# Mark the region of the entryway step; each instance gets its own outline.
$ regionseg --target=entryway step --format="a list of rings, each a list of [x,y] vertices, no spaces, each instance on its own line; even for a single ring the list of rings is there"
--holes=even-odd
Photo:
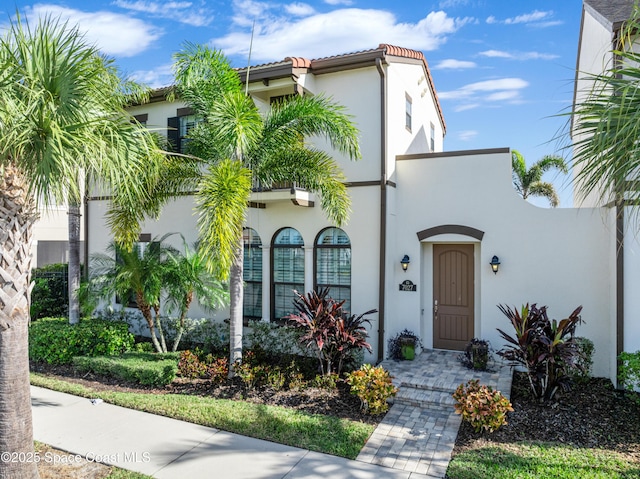
[[[404,385],[400,387],[398,392],[394,399],[394,403],[426,408],[436,406],[444,406],[453,407],[455,401],[452,396],[453,391],[432,390],[419,388],[408,387]]]

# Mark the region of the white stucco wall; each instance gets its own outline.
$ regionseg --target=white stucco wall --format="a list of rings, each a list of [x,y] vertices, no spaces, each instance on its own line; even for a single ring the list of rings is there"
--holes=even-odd
[[[624,335],[624,351],[629,352],[640,351],[640,294],[636,293],[640,290],[640,233],[638,227],[638,213],[628,206],[625,210],[624,268],[624,282],[625,286],[624,305],[625,326]]]
[[[579,40],[577,66],[577,74],[575,88],[575,103],[579,104],[587,98],[593,87],[591,76],[600,74],[613,66],[612,44],[613,34],[610,28],[606,27],[590,14],[588,9],[584,11],[582,22],[582,34]],[[591,207],[599,205],[600,201],[598,195],[594,193],[584,197],[580,193],[578,188],[574,188],[574,204],[578,206]],[[572,171],[574,180],[578,176],[580,169],[575,166]],[[583,137],[574,134],[573,139],[576,143]]]
[[[433,322],[431,247],[433,243],[460,242],[475,244],[475,281],[476,301],[475,336],[490,340],[496,350],[504,345],[495,328],[502,328],[509,332],[510,325],[495,305],[502,304],[519,306],[527,302],[548,306],[550,317],[560,319],[567,316],[579,305],[583,306],[582,317],[585,323],[579,327],[578,334],[588,337],[595,342],[594,375],[611,377],[615,363],[615,344],[611,344],[610,330],[616,324],[610,314],[610,252],[611,230],[608,210],[592,209],[557,209],[537,208],[518,197],[511,184],[510,153],[479,154],[466,156],[461,151],[459,156],[427,157],[423,159],[397,161],[397,194],[396,251],[389,255],[388,269],[394,276],[395,288],[388,288],[387,337],[406,327],[423,333],[426,347],[431,347]],[[481,242],[466,236],[436,236],[420,242],[415,233],[428,228],[451,224],[469,226],[485,232]],[[397,285],[407,278],[418,285],[418,293],[400,292]],[[403,254],[409,254],[412,262],[406,274],[400,269],[399,260]],[[498,273],[494,275],[489,265],[492,255],[498,255],[502,264]]]

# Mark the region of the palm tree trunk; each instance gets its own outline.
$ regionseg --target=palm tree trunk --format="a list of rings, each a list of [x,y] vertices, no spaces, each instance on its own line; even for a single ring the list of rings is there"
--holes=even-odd
[[[230,358],[229,377],[235,376],[233,365],[242,361],[243,318],[243,249],[244,247],[242,235],[239,235],[233,262],[230,271],[229,285],[230,293]]]
[[[68,269],[68,312],[70,324],[77,324],[79,321],[80,314],[78,293],[81,273],[80,268],[80,220],[81,216],[79,203],[75,201],[70,200],[69,204],[68,219],[69,250]]]
[[[32,227],[37,215],[27,192],[28,185],[14,167],[5,167],[0,182],[0,452],[33,454],[34,450],[29,375],[28,346],[29,307],[30,300]],[[0,465],[0,477],[20,479],[39,477],[35,461],[11,461],[1,460]]]
[[[173,352],[177,351],[178,345],[184,333],[185,325],[185,319],[193,299],[193,290],[186,295],[184,303],[182,308],[177,330],[174,340],[172,348]]]
[[[151,339],[153,344],[155,348],[157,353],[167,352],[162,350],[162,348],[156,334],[154,322],[150,306],[144,302],[143,298],[141,293],[137,292],[136,297],[138,308],[146,321],[149,329]]]
[[[156,304],[153,308],[155,315],[156,327],[160,340],[160,344],[162,349],[161,353],[166,353],[167,349],[166,342],[161,320],[159,307]]]

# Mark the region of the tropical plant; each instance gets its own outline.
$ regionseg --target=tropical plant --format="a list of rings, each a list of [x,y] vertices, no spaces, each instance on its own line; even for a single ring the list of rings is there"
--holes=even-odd
[[[311,291],[305,295],[295,292],[296,296],[294,306],[298,313],[289,315],[289,319],[293,325],[303,330],[299,341],[315,352],[319,361],[319,365],[322,375],[328,375],[334,373],[340,374],[345,360],[351,354],[362,349],[366,349],[371,352],[371,347],[366,341],[368,334],[364,324],[371,322],[364,317],[378,311],[370,310],[360,315],[346,316],[343,307],[344,301],[337,301],[329,296],[329,288],[323,288],[318,291]]]
[[[500,310],[509,320],[515,331],[515,335],[511,336],[500,329],[497,330],[508,343],[498,354],[508,360],[525,367],[533,396],[541,401],[547,401],[553,398],[559,387],[568,390],[571,384],[571,370],[575,367],[578,358],[576,342],[574,337],[576,328],[582,321],[580,315],[582,305],[575,309],[568,318],[559,321],[549,319],[546,306],[538,308],[535,304],[526,304],[519,309],[501,305],[497,306]]]
[[[83,172],[91,172],[91,182],[113,185],[114,200],[126,205],[146,196],[140,182],[143,173],[155,168],[148,134],[123,109],[118,92],[127,90],[133,85],[121,80],[113,64],[85,40],[76,28],[47,17],[32,27],[19,17],[4,29],[0,44],[0,229],[3,233],[0,261],[3,289],[0,305],[0,450],[4,452],[33,452],[33,445],[27,347],[27,328],[29,320],[30,254],[33,223],[36,219],[36,205],[62,204],[81,199],[80,180]],[[0,477],[37,477],[36,462],[1,461]]]
[[[162,242],[166,236],[159,240],[139,244],[130,250],[113,241],[109,246],[106,253],[97,253],[91,256],[92,273],[91,280],[93,294],[100,299],[112,300],[114,295],[125,305],[132,299],[144,318],[148,327],[151,339],[157,352],[167,352],[166,342],[160,317],[161,295],[167,271],[167,257],[171,249]]]
[[[222,53],[203,46],[188,44],[176,56],[176,86],[178,94],[193,108],[200,121],[190,133],[189,151],[206,161],[208,166],[198,185],[197,205],[201,247],[207,258],[207,266],[221,279],[230,279],[230,365],[236,365],[242,358],[243,252],[242,230],[252,186],[256,184],[267,187],[277,182],[294,182],[301,187],[320,194],[322,208],[333,223],[340,226],[347,218],[350,203],[342,172],[329,154],[306,143],[304,138],[314,136],[326,137],[333,148],[353,159],[359,158],[358,131],[341,106],[320,95],[294,96],[284,101],[276,102],[266,114],[262,115],[250,96],[244,92],[238,76]]]
[[[350,387],[350,392],[359,397],[363,411],[373,415],[381,414],[385,412],[389,409],[388,399],[396,395],[399,390],[392,383],[393,378],[388,371],[381,366],[375,367],[369,364],[364,364],[361,368],[348,374],[345,380]]]
[[[507,413],[514,410],[508,399],[502,395],[500,391],[496,391],[490,386],[479,384],[479,379],[469,380],[466,384],[460,384],[452,396],[457,401],[454,407],[456,413],[461,415],[463,420],[469,422],[476,432],[484,431],[493,432],[502,426],[507,424]]]
[[[559,199],[556,190],[552,183],[542,181],[542,176],[549,170],[555,169],[565,174],[568,172],[568,167],[565,161],[562,157],[553,155],[547,155],[533,164],[527,169],[524,157],[518,150],[512,150],[512,178],[514,187],[518,193],[525,200],[531,196],[545,197],[553,208],[559,206]]]
[[[184,254],[172,249],[168,251],[165,267],[165,272],[163,284],[163,288],[166,294],[165,301],[165,307],[170,312],[178,311],[178,322],[171,350],[176,351],[185,329],[185,322],[188,311],[195,297],[197,297],[199,305],[207,310],[219,309],[228,304],[228,292],[225,286],[211,274],[206,267],[204,257],[196,246],[192,249],[183,239]]]
[[[640,183],[640,150],[637,139],[640,134],[640,54],[635,46],[637,42],[637,32],[640,27],[640,8],[635,1],[629,3],[634,3],[631,17],[624,23],[618,41],[618,47],[611,51],[615,59],[606,71],[599,74],[583,74],[583,78],[592,84],[589,90],[581,93],[586,95],[585,99],[576,103],[570,115],[573,153],[573,163],[576,174],[574,179],[578,198],[583,200],[590,195],[598,196],[602,204],[619,203],[623,200],[625,191],[638,191]]]

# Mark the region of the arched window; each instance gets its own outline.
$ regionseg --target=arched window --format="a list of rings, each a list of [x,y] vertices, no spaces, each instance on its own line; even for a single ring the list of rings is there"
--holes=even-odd
[[[344,311],[351,311],[351,248],[349,236],[340,228],[327,228],[318,235],[315,245],[315,285],[316,291],[326,287],[330,287],[329,296],[336,300],[345,300]]]
[[[293,290],[297,290],[301,294],[305,293],[304,284],[304,242],[299,232],[292,228],[284,228],[275,235],[272,247],[272,302],[272,320],[278,320],[294,312],[293,302],[295,297]]]
[[[243,315],[245,321],[252,320],[257,320],[262,319],[262,242],[257,232],[251,228],[244,228],[243,232],[244,254],[243,279],[245,284],[244,289]]]

